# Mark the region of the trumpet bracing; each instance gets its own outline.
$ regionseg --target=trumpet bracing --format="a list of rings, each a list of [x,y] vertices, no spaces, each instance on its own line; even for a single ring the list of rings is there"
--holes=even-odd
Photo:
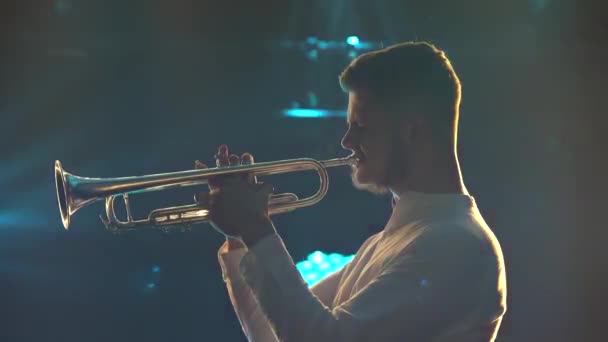
[[[316,171],[320,178],[319,189],[314,195],[301,199],[293,193],[273,194],[269,200],[269,216],[316,204],[325,196],[328,190],[328,179],[327,168],[342,166],[356,166],[357,159],[352,155],[347,157],[320,161],[308,158],[302,158],[242,165],[138,176],[114,178],[91,178],[78,176],[65,172],[59,160],[55,162],[55,177],[58,203],[63,226],[67,230],[70,224],[71,216],[80,209],[97,201],[105,200],[105,218],[99,215],[106,228],[112,231],[121,231],[132,230],[139,226],[152,226],[166,231],[178,227],[186,230],[193,224],[208,221],[209,211],[199,203],[152,210],[146,219],[133,219],[129,202],[129,194],[164,190],[173,188],[206,184],[210,177],[243,173],[252,173],[256,176],[265,176],[283,173],[312,170]],[[115,213],[115,200],[122,195],[126,211],[126,220],[120,220]]]

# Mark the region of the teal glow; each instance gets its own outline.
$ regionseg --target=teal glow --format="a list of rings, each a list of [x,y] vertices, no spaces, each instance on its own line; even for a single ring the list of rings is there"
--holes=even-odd
[[[353,45],[354,46],[359,44],[360,42],[359,38],[356,36],[349,36],[346,40],[346,41],[349,45]]]
[[[54,9],[56,13],[61,15],[63,14],[67,14],[69,10],[70,10],[72,6],[70,2],[63,0],[59,0],[54,3]]]
[[[30,210],[23,208],[8,208],[10,209],[0,211],[0,229],[4,226],[37,226],[41,224],[48,225],[48,219],[39,215],[35,213]]]
[[[307,52],[307,57],[312,61],[317,61],[319,57],[319,55],[318,50],[314,49]]]
[[[539,12],[545,9],[548,5],[550,1],[551,0],[530,0],[530,3],[533,11],[535,12]]]
[[[20,222],[19,217],[16,215],[12,213],[2,212],[0,212],[0,225],[14,225]]]
[[[297,263],[296,266],[303,278],[307,283],[309,287],[311,287],[318,282],[330,274],[335,272],[341,269],[353,259],[355,255],[348,256],[344,256],[338,253],[326,254],[320,251],[315,251],[308,256],[307,259]]]
[[[287,117],[304,118],[316,118],[337,117],[346,117],[346,111],[342,111],[322,109],[300,108],[293,108],[291,109],[287,109],[283,111],[283,115]]]

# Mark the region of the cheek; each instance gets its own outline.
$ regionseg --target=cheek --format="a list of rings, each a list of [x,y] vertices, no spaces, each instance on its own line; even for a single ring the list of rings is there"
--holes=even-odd
[[[353,178],[357,183],[362,184],[366,184],[371,182],[370,171],[366,164],[365,166],[361,166],[357,168],[353,171]]]
[[[389,143],[385,137],[379,137],[375,139],[369,139],[368,141],[362,142],[361,147],[362,152],[369,158],[381,163],[385,161],[389,157],[390,153],[391,147]]]
[[[354,170],[356,177],[359,181],[366,182],[371,180],[379,176],[379,172],[383,169],[384,163],[380,160],[379,160],[378,156],[371,156],[358,166]]]
[[[366,135],[365,137],[361,137],[359,140],[359,144],[358,145],[361,151],[362,152],[367,155],[368,154],[371,156],[377,155],[378,151],[378,139]]]

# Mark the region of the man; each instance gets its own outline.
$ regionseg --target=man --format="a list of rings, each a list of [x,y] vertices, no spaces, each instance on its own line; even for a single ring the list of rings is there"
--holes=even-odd
[[[227,240],[218,253],[229,295],[246,336],[252,341],[494,341],[506,308],[506,281],[503,257],[498,241],[485,222],[463,183],[456,152],[457,132],[461,92],[458,78],[445,54],[429,43],[407,42],[359,56],[345,69],[340,78],[341,87],[349,93],[348,128],[341,144],[359,159],[352,176],[357,188],[379,193],[390,193],[393,198],[393,212],[383,231],[370,237],[347,266],[326,278],[310,289],[300,275],[267,213],[267,203],[273,187],[259,183],[253,176],[215,178],[210,184],[211,192],[197,199],[209,206],[214,227],[227,236]],[[250,153],[239,156],[229,153],[227,146],[221,145],[217,156],[217,167],[254,162]],[[197,161],[197,168],[207,167]]]

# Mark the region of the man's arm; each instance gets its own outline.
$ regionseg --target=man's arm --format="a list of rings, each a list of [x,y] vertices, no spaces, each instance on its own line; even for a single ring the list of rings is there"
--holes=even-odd
[[[322,304],[328,307],[332,307],[333,303],[341,277],[347,265],[345,265],[342,269],[330,274],[314,285],[310,289],[313,295],[314,295],[319,299]]]
[[[238,271],[238,266],[248,249],[240,241],[232,239],[228,239],[218,252],[218,259],[222,269],[222,273],[231,302],[244,333],[247,337],[249,341],[262,342],[267,342],[278,341],[275,333],[253,294],[251,290],[240,275]],[[311,288],[311,292],[318,297],[321,302],[329,306],[335,295],[340,276],[342,271],[338,271],[328,276],[316,284]]]
[[[254,342],[269,342],[278,341],[275,333],[248,286],[240,275],[238,270],[238,266],[248,249],[237,240],[228,238],[218,251],[218,258],[222,271],[222,277],[225,283],[231,303],[242,328],[243,332],[249,341]]]
[[[275,234],[266,237],[251,247],[243,258],[240,267],[242,273],[280,339],[290,341],[353,341],[416,340],[435,335],[472,310],[483,276],[483,254],[480,241],[472,235],[460,230],[456,233],[424,234],[416,243],[413,251],[394,260],[379,276],[347,302],[335,308],[330,308],[312,294],[295,267],[279,236]]]

